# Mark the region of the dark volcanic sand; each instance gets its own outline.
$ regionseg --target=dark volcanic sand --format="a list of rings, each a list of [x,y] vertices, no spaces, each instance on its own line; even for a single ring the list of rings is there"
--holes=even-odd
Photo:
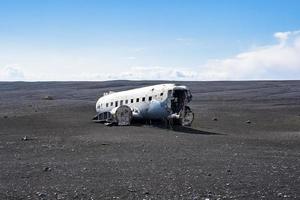
[[[266,82],[186,82],[193,94],[192,108],[195,113],[195,119],[192,129],[183,129],[167,130],[163,128],[140,125],[125,127],[108,127],[90,121],[95,113],[95,103],[104,91],[113,90],[117,91],[151,84],[159,82],[141,82],[117,81],[115,82],[82,82],[0,83],[0,199],[207,199],[300,199],[300,81]],[[45,95],[51,95],[55,100],[42,100]],[[245,123],[248,119],[252,123]]]

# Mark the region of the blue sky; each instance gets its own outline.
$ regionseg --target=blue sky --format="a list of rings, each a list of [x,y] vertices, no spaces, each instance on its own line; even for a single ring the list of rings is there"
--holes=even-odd
[[[94,80],[127,79],[203,80],[242,80],[265,79],[300,79],[300,58],[296,59],[299,52],[300,0],[266,0],[262,1],[248,0],[185,0],[115,0],[97,1],[87,0],[83,1],[75,0],[45,0],[27,1],[0,0],[0,80]],[[282,55],[286,56],[279,59],[274,59]]]

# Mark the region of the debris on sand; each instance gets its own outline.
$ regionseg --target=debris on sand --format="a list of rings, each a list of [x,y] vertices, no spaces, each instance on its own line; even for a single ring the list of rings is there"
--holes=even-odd
[[[29,140],[27,136],[24,136],[22,139],[22,141],[25,141]]]
[[[84,166],[83,171],[86,171],[88,169],[85,167]]]
[[[53,100],[55,99],[51,96],[47,95],[42,98],[45,100]]]
[[[211,119],[214,121],[218,121],[218,118],[215,117]]]
[[[246,123],[249,124],[252,122],[249,120],[247,120]]]
[[[132,188],[128,188],[128,191],[131,192],[138,192],[136,190]]]

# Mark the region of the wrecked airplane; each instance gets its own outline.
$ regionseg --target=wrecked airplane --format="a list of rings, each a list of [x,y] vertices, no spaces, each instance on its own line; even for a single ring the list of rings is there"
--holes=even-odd
[[[160,84],[119,92],[113,92],[111,91],[103,94],[96,103],[96,109],[97,115],[92,119],[96,122],[102,122],[108,125],[130,125],[133,119],[156,120],[163,120],[173,125],[175,123],[184,126],[190,126],[192,123],[194,118],[194,114],[191,110],[188,104],[192,99],[191,91],[187,87],[182,85],[180,86],[173,84]]]

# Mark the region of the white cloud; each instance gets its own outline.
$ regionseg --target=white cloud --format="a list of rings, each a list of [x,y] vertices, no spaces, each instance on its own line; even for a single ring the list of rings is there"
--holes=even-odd
[[[280,43],[280,44],[284,44],[289,38],[291,36],[296,36],[300,34],[300,30],[296,30],[298,31],[294,31],[278,32],[274,33],[274,37],[278,39]]]
[[[19,67],[15,65],[10,65],[12,66],[6,66],[2,68],[0,68],[0,81],[20,81],[25,80],[25,77],[23,72]]]
[[[183,68],[155,67],[139,67],[131,68],[126,71],[113,74],[109,74],[99,77],[101,80],[106,79],[143,79],[147,80],[151,79],[162,80],[271,80],[300,79],[300,31],[290,31],[286,32],[279,32],[274,34],[274,38],[278,39],[278,43],[272,45],[257,47],[249,51],[240,53],[230,58],[218,60],[211,60],[196,69],[190,70]]]
[[[197,77],[197,72],[184,69],[173,68],[163,67],[155,66],[157,67],[132,67],[128,69],[126,70],[128,71],[123,71],[115,73],[93,74],[88,74],[86,73],[74,78],[75,78],[75,80],[81,79],[79,80],[115,80],[119,79],[126,80],[191,80],[191,79],[195,80]]]
[[[288,38],[291,33],[290,31],[286,32],[276,32],[274,35],[275,38],[279,39],[280,42],[285,42]]]
[[[209,61],[200,69],[198,78],[201,80],[243,80],[266,79],[300,79],[300,31],[295,31],[291,32],[279,32],[274,34],[275,38],[279,39],[279,43],[274,45],[260,47],[248,52],[241,53],[231,58],[220,60]]]

